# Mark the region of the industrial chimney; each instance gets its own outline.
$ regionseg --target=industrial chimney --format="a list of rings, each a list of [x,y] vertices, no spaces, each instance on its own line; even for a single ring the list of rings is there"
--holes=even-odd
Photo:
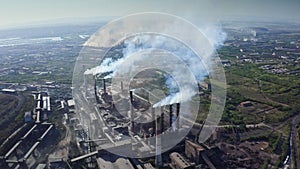
[[[133,102],[133,92],[134,91],[130,90],[130,102],[129,100],[130,111],[131,125],[131,132],[134,132],[135,125],[134,122],[134,115],[133,104],[132,106]]]
[[[106,82],[104,78],[103,81],[103,90],[104,94],[108,93],[106,91]]]
[[[156,135],[156,121],[155,108],[154,109],[153,105],[151,105],[151,109],[152,123],[153,128],[152,135],[153,137],[155,133]]]
[[[125,92],[124,91],[123,81],[121,81],[121,93]]]
[[[173,108],[171,103],[169,106],[169,120],[170,128],[172,128],[173,116]]]
[[[156,165],[157,167],[161,167],[162,165],[162,146],[161,135],[163,127],[162,122],[163,124],[163,117],[162,106],[160,109],[161,113],[160,111],[161,116],[159,118],[155,117],[156,118],[155,122],[156,120],[156,137],[155,135],[156,141],[156,158],[155,156]],[[156,112],[155,114],[157,114]]]
[[[162,106],[160,110],[161,110],[160,124],[161,122],[161,133],[165,132],[164,131],[164,109]]]
[[[180,111],[180,103],[176,103],[176,117],[177,119],[176,124],[176,128],[178,131],[180,126],[179,125],[180,117],[180,113],[179,115]]]
[[[133,97],[133,92],[134,91],[130,90],[130,101],[132,104],[134,100]]]
[[[101,102],[100,101],[100,100],[97,93],[97,77],[95,74],[94,79],[94,92],[97,103]]]
[[[84,76],[84,87],[86,93],[87,91],[87,84],[86,80],[87,82],[86,76],[88,75],[84,74],[83,78]],[[83,66],[83,70],[86,70],[86,66],[84,64]]]

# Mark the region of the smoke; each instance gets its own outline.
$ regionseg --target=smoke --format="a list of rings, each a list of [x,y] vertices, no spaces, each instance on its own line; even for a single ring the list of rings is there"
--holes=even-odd
[[[139,35],[126,39],[124,43],[125,48],[123,48],[122,53],[122,57],[117,59],[109,58],[104,59],[100,65],[91,69],[86,70],[84,74],[91,74],[93,75],[105,73],[109,73],[110,74],[104,78],[114,77],[114,73],[117,69],[120,64],[125,60],[133,54],[147,49],[158,49],[165,50],[171,53],[180,58],[184,64],[188,66],[189,70],[194,76],[197,81],[203,81],[208,74],[212,65],[212,60],[214,55],[213,51],[203,52],[204,53],[211,53],[208,55],[198,57],[196,53],[183,43],[173,38],[160,35],[148,34],[142,34],[144,35]],[[183,72],[175,67],[180,67],[182,63],[174,64],[174,69],[169,74],[166,78],[166,84],[169,89],[169,95],[165,98],[153,106],[156,107],[180,102],[187,101],[193,97],[197,93],[198,89],[197,84],[191,84],[192,79],[188,79],[185,72]],[[210,25],[199,29],[208,40],[214,48],[215,50],[221,47],[226,39],[226,33],[222,31],[222,29],[216,26],[212,26]],[[183,86],[178,86],[177,81],[186,82]],[[176,76],[176,82],[172,77]]]
[[[153,107],[158,107],[166,105],[188,101],[198,92],[197,84],[191,84],[192,79],[186,79],[185,73],[176,70],[175,68],[171,75],[178,77],[179,77],[179,80],[189,82],[180,87],[179,91],[179,87],[172,77],[173,76],[166,76],[166,84],[168,87],[170,92],[169,96],[168,96],[159,102],[153,105]],[[197,81],[203,81],[208,74],[211,66],[214,53],[209,56],[200,58],[203,60],[200,60],[198,56],[190,50],[184,47],[180,47],[182,48],[178,48],[173,52],[183,60],[188,66],[195,77]],[[227,34],[217,27],[208,26],[201,29],[201,32],[207,37],[209,41],[213,46],[215,50],[219,49],[223,45],[225,40],[226,40]]]
[[[85,75],[91,75],[89,74],[95,75],[105,73],[111,73],[103,78],[111,78],[114,76],[114,72],[120,64],[122,64],[124,60],[125,60],[132,54],[141,51],[150,47],[148,43],[148,45],[146,44],[141,44],[146,42],[144,41],[146,40],[142,37],[135,37],[133,38],[128,39],[130,40],[125,40],[124,43],[125,48],[123,49],[122,54],[123,57],[113,60],[114,59],[110,57],[103,60],[100,65],[93,68],[89,69],[84,72]],[[140,41],[141,38],[144,39]]]
[[[180,92],[172,93],[168,96],[159,102],[153,105],[153,107],[160,107],[166,105],[171,105],[171,104],[183,102],[188,101],[197,93],[193,88],[192,86],[184,86],[180,88]]]
[[[223,31],[220,26],[216,26],[210,25],[211,26],[206,26],[200,29],[203,34],[204,34],[211,44],[212,45],[213,45],[216,50],[223,46],[225,41],[227,37],[227,36],[226,32]]]
[[[103,74],[101,73],[111,72],[115,70],[120,63],[122,63],[123,60],[119,59],[121,60],[113,61],[113,59],[111,58],[105,58],[99,66],[86,70],[84,73],[86,75],[93,74],[91,75]]]

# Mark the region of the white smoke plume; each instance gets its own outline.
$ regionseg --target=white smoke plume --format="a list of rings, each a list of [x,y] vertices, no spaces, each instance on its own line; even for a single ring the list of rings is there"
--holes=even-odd
[[[180,92],[172,93],[168,96],[159,102],[153,105],[153,107],[160,107],[166,105],[170,105],[176,103],[178,103],[190,100],[196,93],[195,90],[192,89],[192,87],[184,86],[180,89]]]
[[[157,103],[152,106],[157,107],[188,101],[198,92],[197,84],[192,85],[189,83],[183,86],[180,86],[180,90],[178,92],[178,88],[177,84],[171,76],[167,76],[166,84],[169,88],[170,94],[164,99]],[[174,53],[186,62],[194,76],[196,77],[197,81],[202,81],[207,75],[212,63],[211,59],[213,54],[207,57],[202,57],[202,60],[199,60],[199,57],[194,54],[191,50],[184,48],[180,48],[182,49],[177,49]],[[207,37],[209,41],[213,46],[215,50],[221,47],[226,39],[227,35],[220,28],[214,27],[206,27],[200,30]],[[175,71],[178,69],[174,69],[172,74],[182,79],[178,79],[183,81],[187,80],[185,74],[179,71]],[[204,65],[202,65],[205,64],[205,68]]]
[[[110,74],[105,78],[113,77],[115,71],[122,62],[133,54],[140,51],[147,49],[160,49],[168,51],[179,57],[189,68],[192,73],[195,77],[197,81],[202,81],[208,74],[209,69],[212,63],[211,59],[214,54],[215,53],[211,52],[211,56],[204,56],[200,58],[187,46],[177,40],[167,37],[160,35],[145,34],[132,37],[124,41],[123,57],[113,60],[112,58],[108,58],[104,59],[102,63],[98,66],[91,69],[86,70],[84,74],[90,74],[95,75],[109,72]],[[187,101],[193,97],[196,94],[198,89],[196,84],[191,85],[188,81],[189,81],[183,72],[178,71],[175,67],[173,71],[169,75],[176,75],[177,80],[186,81],[186,85],[178,87],[174,80],[171,76],[167,76],[166,84],[169,89],[169,96],[154,105],[154,107],[166,105],[180,102]],[[209,41],[215,50],[221,47],[226,39],[226,33],[222,31],[219,27],[213,26],[208,26],[199,29]]]

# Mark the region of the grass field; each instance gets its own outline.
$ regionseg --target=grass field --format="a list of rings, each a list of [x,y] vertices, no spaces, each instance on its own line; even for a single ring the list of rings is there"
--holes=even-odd
[[[24,112],[31,111],[32,111],[34,102],[32,96],[30,95],[24,95],[22,94],[16,95],[0,94],[0,114],[2,118],[0,120],[0,129],[1,127],[0,134],[0,144],[5,139],[17,128],[23,124],[24,124]]]

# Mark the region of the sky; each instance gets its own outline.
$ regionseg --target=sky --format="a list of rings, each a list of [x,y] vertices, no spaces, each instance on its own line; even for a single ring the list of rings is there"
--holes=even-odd
[[[250,18],[260,20],[271,20],[282,21],[286,20],[300,22],[300,0],[0,0],[0,27],[23,25],[61,19],[69,19],[96,17],[122,16],[139,12],[164,12],[180,16],[192,20],[222,20],[235,18],[242,19],[248,19]]]

